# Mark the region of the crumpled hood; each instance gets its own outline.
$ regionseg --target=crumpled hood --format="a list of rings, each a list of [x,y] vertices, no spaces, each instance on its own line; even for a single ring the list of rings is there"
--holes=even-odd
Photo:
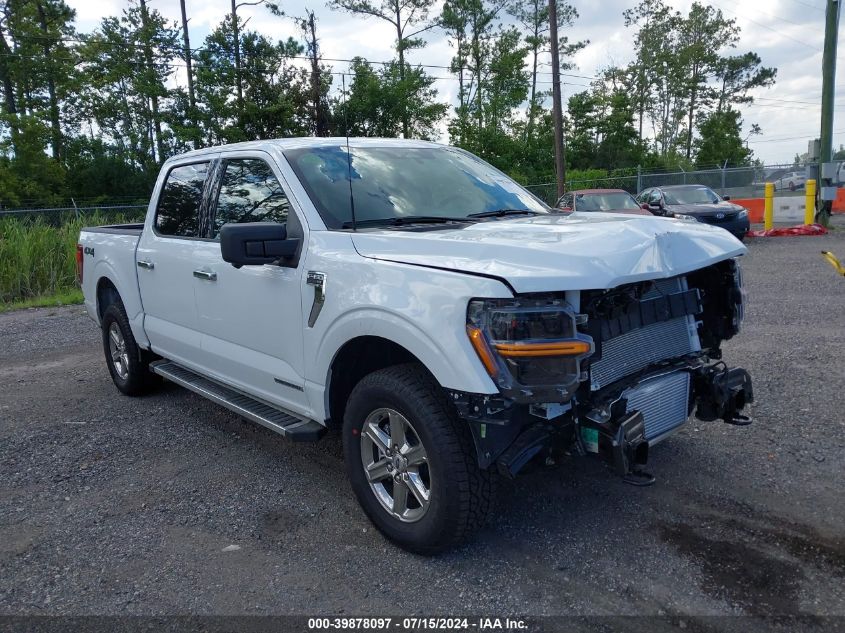
[[[714,216],[719,213],[737,213],[745,208],[729,201],[721,201],[715,204],[710,203],[706,204],[687,204],[667,205],[668,209],[673,212],[696,216]]]
[[[357,251],[364,257],[496,277],[506,280],[518,293],[611,288],[627,283],[669,277],[691,271],[746,252],[745,247],[727,231],[703,224],[664,218],[591,212],[576,213],[568,215],[557,214],[483,222],[451,228],[442,228],[417,231],[387,229],[353,233],[352,239]]]

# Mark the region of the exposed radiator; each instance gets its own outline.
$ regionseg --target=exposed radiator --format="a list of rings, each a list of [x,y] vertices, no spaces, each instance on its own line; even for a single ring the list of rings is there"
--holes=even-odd
[[[591,389],[597,390],[625,376],[643,369],[662,360],[683,356],[690,353],[698,352],[701,348],[694,316],[685,316],[638,328],[602,342],[601,359],[591,363],[590,373]],[[683,276],[657,281],[654,287],[642,297],[647,299],[688,289],[686,280]]]
[[[640,411],[644,418],[646,439],[652,441],[685,422],[688,416],[688,408],[690,381],[690,374],[685,371],[678,371],[673,373],[646,380],[622,394],[627,400],[627,411]]]

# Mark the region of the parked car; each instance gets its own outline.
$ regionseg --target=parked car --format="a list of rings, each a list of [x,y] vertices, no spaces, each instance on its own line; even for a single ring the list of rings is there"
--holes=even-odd
[[[700,222],[723,228],[741,241],[751,227],[747,209],[729,201],[729,197],[721,197],[708,187],[701,185],[671,185],[673,186],[654,187],[643,190],[636,199],[641,203],[647,205],[652,212],[657,214],[672,215],[681,214],[693,217]]]
[[[771,182],[773,182],[775,191],[784,190],[794,191],[805,187],[807,178],[805,171],[792,171],[784,174]]]
[[[585,189],[566,193],[557,200],[556,207],[565,211],[592,212],[596,211],[622,213],[651,216],[653,215],[649,210],[643,209],[641,204],[629,193],[621,189]]]
[[[599,456],[619,475],[642,484],[654,481],[642,469],[653,446],[682,426],[694,409],[698,419],[747,424],[740,412],[753,395],[747,371],[725,366],[720,347],[738,332],[744,311],[739,262],[746,249],[727,233],[702,224],[626,215],[557,214],[504,174],[461,149],[408,140],[308,138],[243,143],[201,149],[169,159],[162,167],[143,223],[82,229],[76,259],[88,313],[101,329],[106,364],[118,391],[130,396],[146,394],[163,377],[294,441],[316,441],[329,426],[341,430],[347,475],[364,511],[383,533],[408,550],[430,554],[451,546],[479,526],[490,509],[496,477],[514,477],[530,464],[552,464],[571,454]]]

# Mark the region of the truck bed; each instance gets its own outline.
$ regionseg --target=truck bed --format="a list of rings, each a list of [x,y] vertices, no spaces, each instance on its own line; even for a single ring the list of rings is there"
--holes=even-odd
[[[85,305],[91,317],[99,323],[101,312],[98,308],[98,287],[101,280],[107,280],[118,292],[136,339],[140,345],[145,346],[146,340],[142,325],[141,303],[136,270],[136,250],[142,234],[143,224],[133,223],[86,227],[81,230],[79,243],[83,248],[83,263],[82,288],[85,299]]]
[[[99,233],[118,234],[140,236],[144,223],[128,223],[123,224],[106,225],[91,227],[87,227],[81,228],[82,232],[95,233]]]

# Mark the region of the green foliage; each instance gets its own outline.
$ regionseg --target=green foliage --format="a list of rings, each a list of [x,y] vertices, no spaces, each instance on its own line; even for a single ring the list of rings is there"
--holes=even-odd
[[[526,138],[532,135],[535,118],[542,113],[544,99],[548,96],[548,91],[537,90],[538,68],[541,54],[549,51],[549,4],[544,0],[511,0],[507,7],[508,12],[518,21],[525,36],[524,41],[530,55],[530,82],[531,80],[527,112]],[[574,42],[570,42],[568,36],[562,35],[558,44],[559,55],[561,59],[560,68],[563,71],[574,69],[574,64],[565,60],[571,57],[588,44],[587,40]],[[562,0],[556,0],[556,12],[559,32],[573,26],[579,15],[576,9],[570,4]]]
[[[0,218],[0,305],[70,289],[75,286],[75,248],[82,222],[78,221],[68,222],[57,228],[39,219],[31,221],[14,218]]]
[[[723,51],[734,48],[739,38],[740,30],[735,20],[725,18],[720,9],[694,1],[687,14],[674,11],[661,0],[641,0],[635,7],[624,12],[626,26],[636,28],[635,47],[636,59],[625,70],[625,81],[632,96],[632,105],[640,141],[646,142],[645,132],[649,123],[654,131],[654,147],[664,159],[680,152],[688,163],[693,160],[693,150],[702,144],[694,139],[696,128],[702,135],[714,130],[719,126],[701,125],[703,117],[709,117],[712,111],[721,112],[735,105],[753,102],[748,93],[753,88],[773,86],[776,69],[762,67],[760,57],[754,52],[737,55],[725,55]],[[720,164],[735,157],[726,155]],[[718,145],[715,139],[709,146]]]
[[[700,138],[695,141],[697,165],[701,167],[726,166],[739,166],[748,164],[752,153],[741,137],[741,126],[742,120],[739,112],[732,109],[721,111],[714,111],[704,116],[699,123]]]
[[[468,149],[525,183],[554,181],[554,133],[545,79],[549,42],[548,3],[543,0],[445,0],[438,15],[432,15],[434,0],[329,0],[329,7],[391,25],[396,59],[383,65],[355,59],[341,83],[338,71],[320,63],[315,15],[290,16],[298,26],[298,38],[279,40],[255,33],[234,7],[193,51],[186,51],[181,28],[162,16],[148,0],[128,0],[119,15],[105,16],[91,33],[77,33],[68,0],[3,0],[0,11],[0,207],[64,206],[73,200],[144,200],[149,194],[164,159],[195,147],[249,140],[334,133],[367,136],[439,138],[445,125],[451,143]],[[753,52],[734,51],[740,29],[718,9],[697,1],[683,14],[660,0],[641,0],[622,15],[634,34],[635,61],[623,68],[607,67],[585,91],[569,98],[564,137],[570,181],[580,169],[603,168],[608,179],[639,165],[644,169],[752,161],[752,154],[744,145],[737,105],[751,103],[751,89],[773,85],[776,73]],[[454,52],[450,65],[458,99],[453,112],[438,93],[432,75],[407,61],[406,52],[423,47],[426,32],[442,27]],[[567,0],[556,0],[560,33],[560,68],[573,69],[571,57],[587,43],[570,36],[579,14]],[[183,85],[187,60],[191,62],[194,103]],[[285,15],[279,5],[259,0],[271,13]]]
[[[446,105],[436,101],[436,91],[433,87],[434,81],[420,68],[406,67],[403,78],[398,61],[375,69],[365,60],[358,58],[352,62],[352,76],[346,78],[347,84],[346,90],[336,102],[333,126],[334,135],[396,137],[403,133],[403,129],[406,124],[410,137],[427,139],[436,137],[436,126],[446,113]]]
[[[328,5],[333,8],[346,11],[354,15],[379,19],[390,24],[396,33],[395,46],[398,56],[397,64],[395,69],[398,79],[387,79],[393,87],[392,92],[399,91],[400,99],[398,103],[399,114],[402,124],[402,133],[405,138],[410,138],[412,134],[412,110],[414,98],[419,92],[408,92],[416,86],[417,91],[421,89],[418,85],[426,83],[421,67],[413,71],[405,61],[405,51],[421,48],[424,44],[421,34],[438,25],[438,21],[429,19],[429,12],[435,0],[329,0]],[[418,75],[416,79],[405,76],[414,72]]]
[[[62,290],[52,294],[43,295],[28,299],[6,303],[0,302],[0,313],[15,310],[34,308],[55,307],[79,304],[83,303],[84,297],[80,288]]]
[[[33,217],[0,217],[0,309],[9,304],[77,290],[75,255],[80,229],[85,226],[111,223],[117,219],[128,221],[125,217],[96,212],[82,217],[68,216],[48,221],[41,216]]]

